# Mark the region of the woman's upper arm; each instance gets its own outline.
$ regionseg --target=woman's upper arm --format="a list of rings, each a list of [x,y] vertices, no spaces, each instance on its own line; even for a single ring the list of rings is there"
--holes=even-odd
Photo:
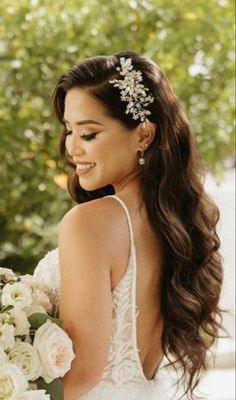
[[[61,272],[61,283],[60,316],[63,321],[63,326],[69,334],[74,344],[74,348],[77,362],[83,370],[84,377],[86,374],[93,380],[100,379],[105,366],[108,354],[112,330],[112,297],[110,279],[110,267],[108,254],[105,249],[104,240],[103,223],[99,214],[95,214],[91,207],[83,206],[74,207],[62,220],[59,227],[59,249]]]

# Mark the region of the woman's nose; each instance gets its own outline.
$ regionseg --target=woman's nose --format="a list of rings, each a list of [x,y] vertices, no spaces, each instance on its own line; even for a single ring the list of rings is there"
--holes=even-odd
[[[84,154],[84,150],[82,146],[81,140],[79,139],[78,135],[72,133],[66,137],[66,148],[68,153],[72,158],[74,155],[78,155],[80,156]]]

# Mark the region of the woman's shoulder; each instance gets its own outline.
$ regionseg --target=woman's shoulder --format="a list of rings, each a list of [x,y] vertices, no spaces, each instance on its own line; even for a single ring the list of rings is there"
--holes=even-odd
[[[97,239],[112,240],[113,232],[116,239],[119,228],[121,218],[124,213],[120,205],[116,200],[109,196],[94,200],[77,205],[70,209],[63,217],[59,225],[59,231],[72,230],[77,231],[80,235],[82,231],[88,237],[96,237]]]
[[[121,208],[117,201],[115,201],[111,196],[107,196],[102,198],[92,200],[88,202],[76,205],[69,210],[63,217],[60,223],[68,221],[70,223],[74,221],[77,222],[79,220],[83,221],[84,220],[88,223],[104,222],[109,224],[112,220],[114,222],[115,220],[122,212]]]

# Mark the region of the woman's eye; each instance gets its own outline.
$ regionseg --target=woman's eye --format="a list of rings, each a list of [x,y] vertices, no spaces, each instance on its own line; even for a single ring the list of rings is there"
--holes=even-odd
[[[83,134],[79,136],[84,140],[89,141],[96,138],[97,134],[98,133],[92,133],[88,134]]]

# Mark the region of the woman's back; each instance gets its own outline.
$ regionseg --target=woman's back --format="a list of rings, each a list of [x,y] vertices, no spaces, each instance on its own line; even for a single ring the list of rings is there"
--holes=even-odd
[[[155,235],[150,226],[147,214],[144,207],[140,210],[139,205],[135,206],[136,200],[130,198],[123,201],[123,207],[126,206],[126,211],[128,212],[134,237],[137,273],[136,271],[136,302],[139,312],[137,320],[137,344],[139,351],[139,355],[146,379],[152,379],[162,358],[161,341],[161,337],[163,329],[163,321],[161,313],[161,278],[163,259],[161,247]],[[130,234],[128,224],[123,211],[117,209],[120,219],[119,234],[116,245],[117,254],[111,273],[111,286],[113,290],[119,283],[126,273],[130,250]],[[121,208],[117,203],[112,206]],[[121,197],[113,196],[119,201]]]
[[[107,360],[100,382],[80,400],[152,400],[156,399],[165,400],[174,400],[175,390],[174,384],[176,379],[171,376],[171,371],[163,366],[168,362],[162,355],[161,347],[162,321],[160,314],[160,279],[161,261],[155,246],[155,240],[149,231],[149,225],[144,215],[135,212],[134,206],[130,213],[125,203],[119,196],[111,196],[112,199],[102,199],[95,202],[101,203],[94,206],[98,212],[109,208],[114,218],[115,229],[111,232],[105,232],[110,241],[105,244],[116,250],[114,254],[115,262],[111,269],[112,315],[112,332]],[[57,297],[60,297],[60,269],[58,252],[54,251],[48,254],[38,265],[35,271],[35,276],[43,282],[49,293],[55,293],[54,284],[57,289]],[[58,280],[52,279],[53,275]],[[105,207],[101,206],[104,201]]]
[[[107,362],[100,383],[96,386],[86,395],[82,396],[82,400],[107,400],[112,398],[119,400],[153,400],[157,398],[163,400],[170,400],[174,398],[175,391],[173,378],[164,366],[166,362],[161,350],[161,337],[163,326],[160,310],[160,275],[161,267],[160,254],[154,236],[151,234],[147,218],[143,212],[135,211],[134,200],[130,207],[133,212],[129,212],[126,202],[116,195],[97,201],[103,201],[107,202],[107,198],[113,196],[113,204],[109,206],[114,216],[116,234],[110,234],[108,243],[114,251],[114,264],[111,269],[112,313],[112,334]],[[135,219],[135,231],[132,225]],[[138,267],[137,260],[142,267]]]

